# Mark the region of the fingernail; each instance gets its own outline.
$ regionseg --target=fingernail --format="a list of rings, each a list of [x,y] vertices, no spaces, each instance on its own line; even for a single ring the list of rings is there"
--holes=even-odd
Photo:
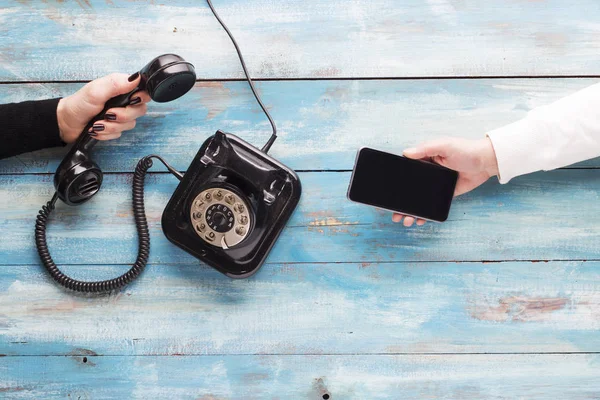
[[[93,131],[96,132],[104,131],[105,127],[103,124],[94,124],[92,128]]]
[[[116,114],[112,113],[106,113],[105,115],[105,119],[109,121],[116,121],[117,117],[116,118]]]
[[[88,134],[93,137],[97,136],[98,135],[97,133],[93,131],[89,131]]]
[[[141,102],[141,98],[140,97],[136,97],[134,98],[130,101],[129,105],[135,105]]]
[[[133,74],[128,78],[129,83],[130,82],[132,82],[138,78],[140,74],[138,73],[140,72],[137,72]]]

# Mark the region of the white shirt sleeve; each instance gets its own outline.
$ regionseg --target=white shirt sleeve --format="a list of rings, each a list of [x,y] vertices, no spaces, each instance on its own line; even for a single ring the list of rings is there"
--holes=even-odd
[[[600,84],[595,84],[546,106],[533,109],[521,120],[492,131],[487,134],[491,141],[497,158],[500,182],[505,183],[517,176],[541,170],[550,170],[600,156]]]

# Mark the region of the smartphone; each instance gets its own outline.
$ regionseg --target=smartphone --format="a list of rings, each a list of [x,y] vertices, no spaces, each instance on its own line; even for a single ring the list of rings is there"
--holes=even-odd
[[[458,176],[458,172],[427,161],[415,160],[369,148],[361,148],[358,152],[353,170],[347,195],[349,200],[386,210],[396,212],[431,221],[442,222],[448,218]]]

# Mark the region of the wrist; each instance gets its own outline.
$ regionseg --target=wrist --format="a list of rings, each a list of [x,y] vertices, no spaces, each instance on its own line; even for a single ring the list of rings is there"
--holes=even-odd
[[[57,120],[59,132],[60,139],[64,142],[67,143],[67,141],[65,137],[67,129],[67,125],[65,121],[65,98],[61,98],[58,103],[57,108]]]
[[[70,112],[68,101],[69,101],[69,97],[61,98],[57,106],[57,119],[59,131],[60,138],[63,142],[68,144],[74,142],[77,138],[80,132],[77,127],[73,128],[72,112]]]
[[[480,156],[480,160],[482,168],[489,177],[497,176],[499,175],[497,159],[493,145],[488,136],[480,141],[481,147]]]

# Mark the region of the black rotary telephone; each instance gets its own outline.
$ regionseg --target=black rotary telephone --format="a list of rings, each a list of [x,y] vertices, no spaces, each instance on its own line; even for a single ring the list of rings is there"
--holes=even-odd
[[[112,108],[128,106],[132,94],[145,89],[155,102],[168,102],[181,97],[194,86],[196,78],[194,66],[173,53],[157,57],[140,71],[140,85],[132,92],[112,98],[101,112],[91,120],[57,169],[54,179],[55,193],[51,200],[41,209],[36,220],[35,241],[42,262],[53,279],[66,288],[81,292],[105,292],[123,287],[137,277],[145,267],[149,256],[150,240],[144,205],[144,182],[147,171],[153,164],[152,158],[160,160],[180,182],[163,213],[162,228],[169,241],[233,279],[249,277],[260,268],[298,203],[301,195],[301,184],[296,173],[267,154],[276,137],[276,126],[256,91],[236,41],[213,7],[211,0],[207,0],[209,7],[234,44],[251,90],[272,126],[273,132],[269,140],[261,150],[233,135],[219,130],[205,141],[185,173],[178,172],[159,156],[151,155],[142,158],[137,164],[133,179],[133,211],[139,239],[139,249],[137,259],[129,271],[114,279],[93,282],[79,281],[66,276],[52,260],[46,240],[46,228],[49,217],[58,199],[69,205],[79,205],[91,199],[100,189],[103,178],[102,170],[92,161],[90,153],[97,140],[85,133]]]

